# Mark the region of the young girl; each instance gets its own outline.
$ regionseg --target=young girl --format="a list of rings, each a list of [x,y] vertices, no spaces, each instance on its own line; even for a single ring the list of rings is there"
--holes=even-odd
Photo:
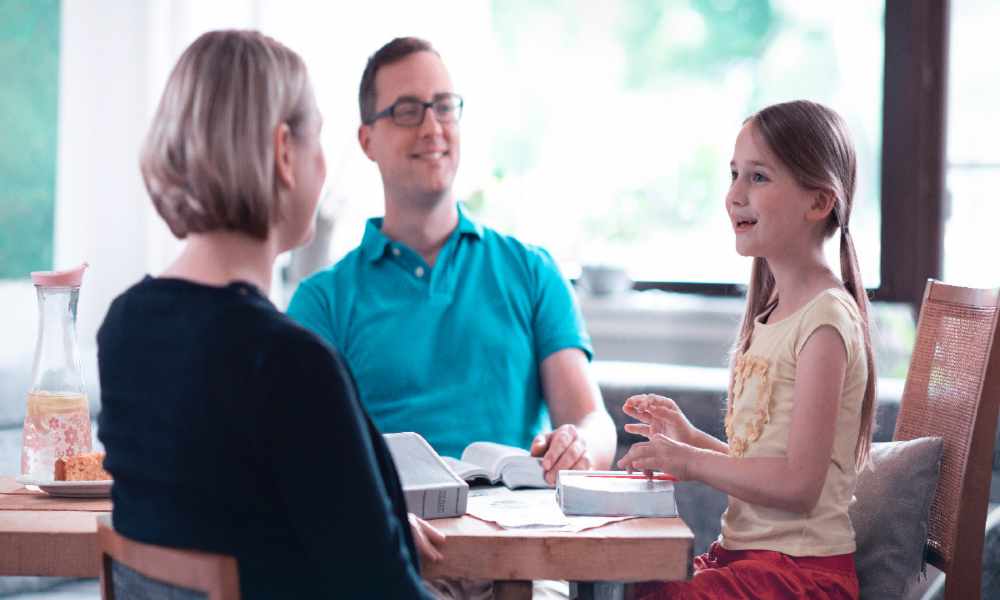
[[[652,598],[858,598],[858,585],[853,559],[856,541],[848,513],[858,471],[867,461],[874,412],[875,372],[868,325],[868,305],[848,224],[855,190],[856,159],[846,126],[834,111],[813,102],[798,101],[771,106],[747,119],[736,140],[731,166],[732,181],[726,200],[738,254],[754,257],[746,310],[733,354],[725,427],[728,445],[693,427],[671,399],[650,395],[630,397],[623,409],[642,423],[626,425],[626,430],[645,436],[649,441],[634,444],[618,465],[629,470],[663,470],[683,480],[700,480],[730,495],[719,539],[696,562],[692,581],[645,585],[640,593]],[[841,277],[834,275],[823,254],[823,241],[839,232]]]

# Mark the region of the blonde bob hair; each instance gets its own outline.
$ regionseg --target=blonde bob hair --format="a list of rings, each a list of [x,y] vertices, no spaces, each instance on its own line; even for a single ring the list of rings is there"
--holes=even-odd
[[[141,151],[140,165],[145,185],[158,212],[175,236],[182,239],[189,234],[221,230],[241,231],[257,239],[267,239],[270,225],[281,218],[274,155],[274,129],[285,122],[294,138],[302,135],[316,111],[305,65],[296,53],[260,32],[228,30],[204,33],[184,51],[171,73]]]

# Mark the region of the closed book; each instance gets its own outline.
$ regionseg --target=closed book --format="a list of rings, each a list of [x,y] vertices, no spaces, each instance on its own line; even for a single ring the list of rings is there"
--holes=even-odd
[[[593,471],[561,470],[558,476],[556,491],[557,502],[565,515],[594,516],[676,517],[677,513],[673,481],[632,476],[622,471]]]
[[[469,488],[468,484],[454,473],[424,438],[415,432],[383,434],[401,480],[408,511],[426,519],[452,517],[465,515]]]

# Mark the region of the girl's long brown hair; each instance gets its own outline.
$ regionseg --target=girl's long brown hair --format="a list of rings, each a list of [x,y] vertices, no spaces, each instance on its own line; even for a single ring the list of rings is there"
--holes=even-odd
[[[826,190],[837,199],[823,232],[827,238],[840,229],[840,253],[841,277],[845,287],[855,300],[863,321],[863,332],[868,374],[861,414],[861,426],[855,448],[856,466],[860,470],[867,462],[875,416],[876,372],[870,333],[870,305],[862,280],[855,249],[849,228],[856,183],[856,157],[846,124],[836,112],[820,104],[807,101],[795,101],[769,106],[746,120],[753,125],[754,131],[779,161],[787,167],[801,187],[812,190]],[[750,345],[755,319],[773,307],[777,301],[774,277],[765,258],[754,257],[745,310],[734,349],[734,356],[746,352]]]

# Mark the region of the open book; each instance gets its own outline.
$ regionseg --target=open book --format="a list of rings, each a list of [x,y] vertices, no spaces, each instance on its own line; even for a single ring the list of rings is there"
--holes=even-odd
[[[464,449],[460,460],[450,457],[442,457],[455,473],[464,480],[470,482],[483,478],[492,484],[502,483],[510,489],[523,488],[552,488],[545,480],[540,458],[530,456],[529,452],[520,448],[489,442],[473,442]]]
[[[629,474],[623,471],[596,471],[560,470],[556,490],[558,504],[566,515],[670,517],[678,516],[675,498],[673,481],[662,479],[648,479],[640,474]],[[670,477],[660,474],[661,478]]]

